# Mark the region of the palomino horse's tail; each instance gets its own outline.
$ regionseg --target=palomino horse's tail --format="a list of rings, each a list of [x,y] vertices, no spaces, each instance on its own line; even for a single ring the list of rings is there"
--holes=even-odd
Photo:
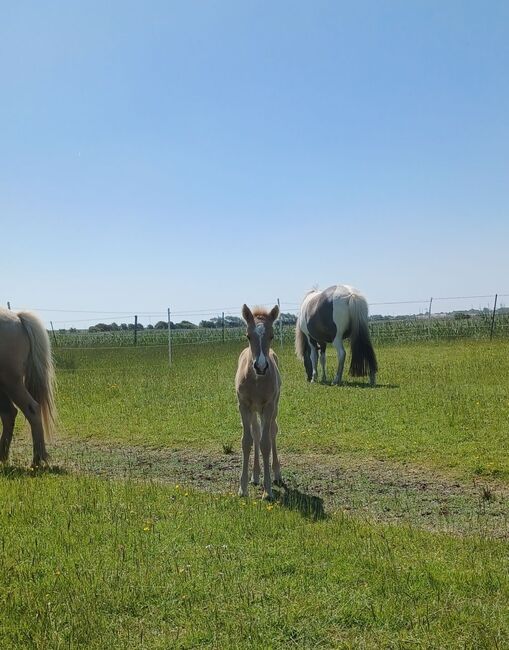
[[[300,323],[301,315],[299,315],[295,326],[295,351],[296,355],[299,360],[304,361],[307,352],[309,352],[309,344],[306,336],[300,327]]]
[[[54,398],[55,375],[50,342],[48,334],[42,322],[33,314],[29,312],[19,312],[17,314],[28,336],[30,344],[30,352],[27,364],[25,379],[25,385],[31,396],[40,404],[45,437],[47,440],[55,432],[56,410]]]
[[[370,338],[368,326],[368,306],[364,296],[354,293],[350,296],[349,305],[351,320],[350,343],[351,341],[351,353],[350,376],[357,377],[369,375],[373,383],[378,367],[375,353]]]

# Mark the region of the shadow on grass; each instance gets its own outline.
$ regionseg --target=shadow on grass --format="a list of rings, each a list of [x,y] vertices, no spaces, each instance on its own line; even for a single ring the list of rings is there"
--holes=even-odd
[[[302,492],[300,490],[292,488],[283,483],[281,487],[274,491],[277,502],[287,509],[298,511],[302,516],[315,521],[325,519],[327,516],[325,512],[322,498]]]
[[[369,383],[358,380],[343,380],[339,388],[343,387],[347,387],[369,389],[396,389],[400,387],[399,385],[395,384],[376,384],[375,386],[371,386]],[[323,385],[332,387],[337,388],[337,386],[329,383]]]
[[[16,479],[29,477],[32,478],[45,475],[67,475],[68,471],[64,468],[57,465],[35,468],[20,466],[15,466],[2,464],[0,467],[0,477],[11,479]]]

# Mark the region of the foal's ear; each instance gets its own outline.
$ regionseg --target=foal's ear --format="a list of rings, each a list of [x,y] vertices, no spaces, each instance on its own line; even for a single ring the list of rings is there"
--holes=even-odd
[[[279,307],[278,305],[275,305],[270,312],[269,315],[273,323],[278,317],[280,312]]]
[[[242,316],[248,325],[254,323],[254,318],[252,313],[248,306],[245,303],[242,308]]]

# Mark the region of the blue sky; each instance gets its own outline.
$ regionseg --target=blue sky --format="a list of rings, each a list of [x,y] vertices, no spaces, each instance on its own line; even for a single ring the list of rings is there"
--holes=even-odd
[[[505,2],[239,2],[21,2],[0,4],[0,238],[0,302],[25,307],[63,310],[40,313],[48,320],[101,319],[78,310],[105,312],[163,312],[168,305],[178,314],[199,310],[239,309],[243,302],[264,303],[279,297],[288,308],[311,286],[350,283],[360,288],[371,303],[449,296],[473,296],[509,292],[509,4]]]

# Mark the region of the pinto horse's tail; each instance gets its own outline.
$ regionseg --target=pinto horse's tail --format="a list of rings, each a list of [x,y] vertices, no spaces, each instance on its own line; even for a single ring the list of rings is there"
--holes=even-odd
[[[312,377],[312,366],[310,354],[311,350],[307,337],[302,330],[300,324],[301,315],[299,315],[295,327],[295,352],[298,359],[304,362],[304,364],[308,381],[310,381]]]
[[[351,354],[350,375],[354,377],[359,377],[369,375],[373,384],[378,367],[376,356],[371,341],[368,326],[368,306],[364,297],[354,292],[350,297],[349,304],[351,324],[350,329]]]
[[[49,440],[54,432],[56,419],[56,410],[54,397],[55,381],[55,374],[50,342],[48,334],[42,322],[33,314],[29,312],[18,312],[17,314],[27,334],[30,344],[30,351],[25,374],[25,386],[33,398],[40,406],[45,438]]]

